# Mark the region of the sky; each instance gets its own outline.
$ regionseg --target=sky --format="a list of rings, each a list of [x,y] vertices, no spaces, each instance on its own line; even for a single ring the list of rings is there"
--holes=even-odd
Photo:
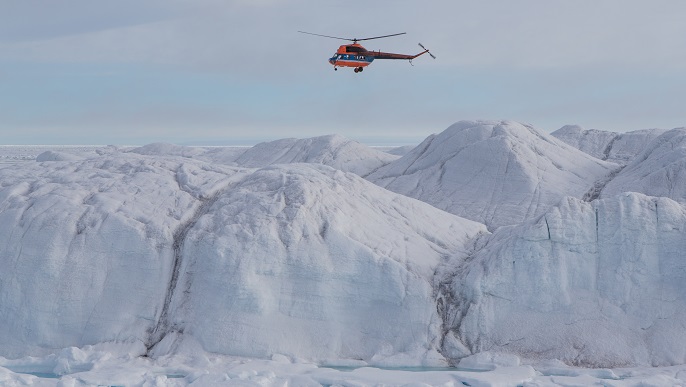
[[[336,133],[370,145],[413,145],[461,120],[516,120],[549,132],[568,124],[619,132],[651,128],[669,129],[686,126],[686,0],[244,0],[59,0],[0,0],[0,144],[91,144],[140,145],[159,141],[187,145],[247,145],[289,137],[304,138]],[[335,72],[327,60],[344,41],[302,34],[298,30],[352,39],[407,32],[400,36],[362,42],[367,49],[409,54],[420,53],[419,41],[438,57],[436,61],[425,54],[412,62],[376,60],[359,75],[346,67]]]

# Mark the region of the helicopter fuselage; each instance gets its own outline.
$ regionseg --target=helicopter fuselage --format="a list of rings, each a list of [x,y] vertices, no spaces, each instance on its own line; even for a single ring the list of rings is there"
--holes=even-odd
[[[359,44],[353,43],[354,44],[341,45],[333,56],[329,59],[329,63],[333,65],[335,70],[338,67],[351,67],[355,68],[355,72],[360,72],[365,67],[372,63],[376,59],[396,59],[411,60],[429,51],[425,49],[423,52],[415,55],[411,55],[392,53],[377,51],[369,51]]]
[[[368,66],[374,60],[373,56],[364,54],[371,53],[359,44],[351,44],[349,45],[341,45],[333,56],[329,59],[329,63],[336,67],[350,67],[359,68]]]

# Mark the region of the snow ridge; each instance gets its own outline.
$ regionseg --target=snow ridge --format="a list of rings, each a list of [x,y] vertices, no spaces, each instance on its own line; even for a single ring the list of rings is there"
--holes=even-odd
[[[439,134],[430,136],[421,144],[408,154],[368,175],[367,179],[392,191],[424,201],[444,210],[469,219],[484,223],[491,229],[506,225],[517,224],[528,218],[538,215],[567,195],[582,197],[595,181],[605,178],[617,166],[591,157],[530,126],[508,121],[460,121]]]

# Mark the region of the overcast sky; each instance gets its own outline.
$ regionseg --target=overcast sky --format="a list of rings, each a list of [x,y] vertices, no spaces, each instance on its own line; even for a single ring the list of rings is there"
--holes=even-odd
[[[686,1],[682,0],[298,0],[62,0],[58,1],[0,0],[0,144],[142,144],[161,141],[182,144],[249,144],[288,137],[302,138],[335,133],[373,145],[412,145],[462,119],[509,119],[532,124],[548,132],[567,124],[612,131],[686,127]],[[366,48],[415,55],[420,41],[439,58],[423,56],[412,62],[377,60],[360,75],[347,68],[335,72],[327,60],[343,41],[301,34],[299,30],[328,35],[359,38],[405,32],[402,36],[362,42]]]

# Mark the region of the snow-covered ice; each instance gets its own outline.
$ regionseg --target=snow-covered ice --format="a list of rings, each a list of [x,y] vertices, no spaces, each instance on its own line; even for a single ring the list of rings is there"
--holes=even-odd
[[[0,147],[0,384],[50,386],[131,385],[246,385],[571,386],[575,385],[660,386],[684,385],[686,377],[686,212],[684,180],[684,129],[643,131],[621,134],[566,127],[555,133],[563,142],[530,126],[509,121],[462,121],[397,156],[336,136],[279,140],[252,147],[186,147],[160,143],[137,147]]]

